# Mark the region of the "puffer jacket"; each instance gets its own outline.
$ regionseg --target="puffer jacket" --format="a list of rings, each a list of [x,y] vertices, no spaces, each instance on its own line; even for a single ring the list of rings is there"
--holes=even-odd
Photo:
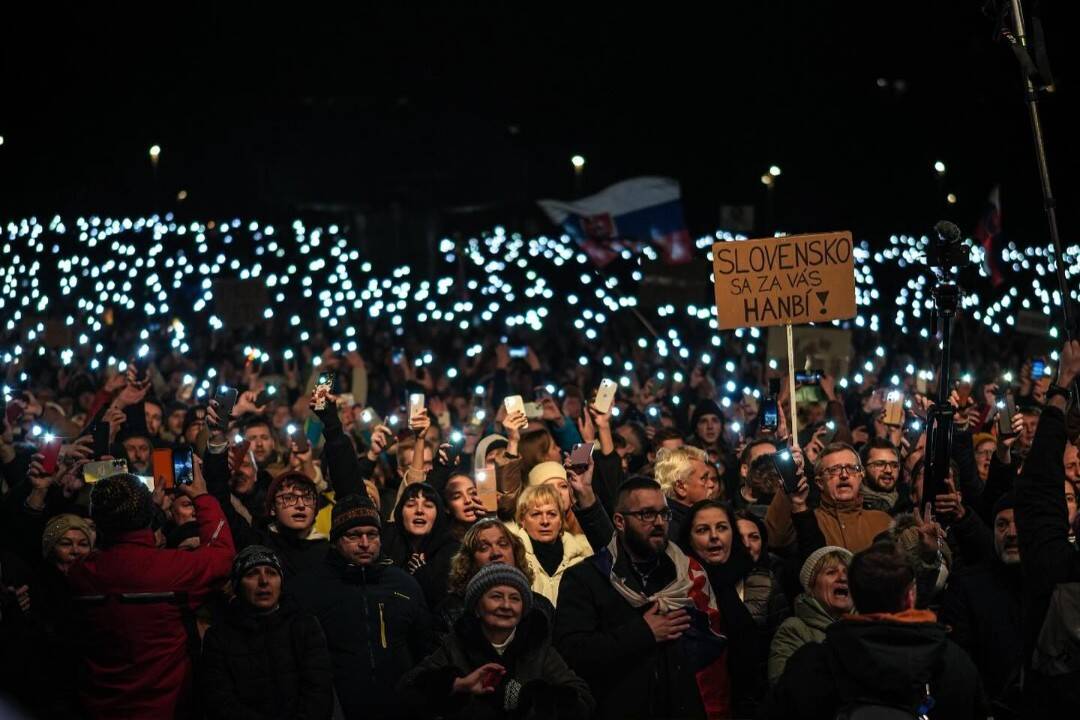
[[[510,528],[523,542],[526,552],[526,559],[534,577],[532,588],[534,592],[547,598],[554,606],[557,602],[559,586],[565,571],[572,566],[593,555],[593,550],[585,536],[564,531],[559,537],[563,547],[562,560],[553,575],[548,575],[535,554],[532,541],[525,530],[516,524]]]
[[[798,649],[809,643],[820,643],[824,641],[826,629],[837,620],[820,601],[804,592],[796,598],[794,608],[795,614],[784,621],[778,629],[771,644],[768,665],[768,677],[770,685],[775,685],[782,675],[789,659]]]
[[[301,610],[290,596],[284,596],[278,610],[263,615],[239,600],[234,600],[227,609],[224,622],[211,627],[205,635],[199,677],[199,686],[209,720],[262,720],[296,718],[314,720],[330,718],[333,707],[333,693],[331,665],[326,638],[315,616]]]

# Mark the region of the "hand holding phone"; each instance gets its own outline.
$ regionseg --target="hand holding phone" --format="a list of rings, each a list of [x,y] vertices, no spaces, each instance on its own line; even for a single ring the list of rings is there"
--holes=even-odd
[[[508,396],[504,399],[504,405],[507,415],[517,412],[525,413],[525,406],[524,401],[521,395],[514,395]]]
[[[315,389],[315,396],[313,406],[316,411],[321,411],[325,409],[327,400],[327,395],[331,394],[336,374],[332,371],[324,371],[319,375]]]
[[[220,385],[212,401],[215,403],[215,413],[218,419],[217,429],[224,431],[227,429],[238,395],[238,391],[234,388]]]
[[[791,450],[786,447],[771,455],[774,467],[780,477],[784,493],[790,496],[798,493],[799,479],[796,466],[795,458]]]
[[[882,422],[886,425],[896,427],[902,425],[904,417],[904,397],[902,393],[896,390],[891,390],[887,393]]]
[[[43,457],[42,464],[43,469],[46,474],[51,475],[57,471],[59,458],[63,442],[62,438],[46,435],[45,440],[40,451]]]
[[[605,378],[601,382],[596,394],[593,405],[596,409],[603,413],[610,413],[615,397],[617,385],[614,381]]]
[[[290,441],[296,445],[296,452],[300,454],[306,453],[310,448],[310,441],[305,433],[299,432],[299,428],[294,423],[289,423],[286,427],[286,431],[289,437]]]
[[[152,451],[151,464],[155,486],[162,486],[166,492],[174,491],[176,484],[175,469],[173,459],[173,450],[169,448],[157,448]]]
[[[174,482],[177,487],[193,484],[194,478],[194,456],[193,449],[189,446],[175,448],[172,453],[173,475]]]
[[[569,458],[568,464],[570,469],[574,472],[580,474],[587,471],[592,461],[592,454],[595,442],[585,442],[574,445]]]

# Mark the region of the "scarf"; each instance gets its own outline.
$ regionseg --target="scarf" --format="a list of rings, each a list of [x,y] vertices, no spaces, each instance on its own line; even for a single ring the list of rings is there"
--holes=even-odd
[[[707,573],[698,562],[681,551],[676,544],[668,542],[665,554],[675,564],[676,578],[658,591],[650,595],[634,590],[613,571],[620,551],[616,535],[597,556],[597,561],[617,593],[633,607],[640,608],[655,604],[660,613],[665,614],[680,609],[686,609],[691,618],[691,628],[677,641],[683,643],[685,655],[695,678],[701,700],[709,720],[730,716],[732,703],[731,683],[727,667],[727,639],[722,618]]]

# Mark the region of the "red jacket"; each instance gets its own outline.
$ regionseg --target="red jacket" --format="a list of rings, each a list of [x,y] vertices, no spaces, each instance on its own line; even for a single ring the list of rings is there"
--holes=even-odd
[[[172,719],[179,703],[191,686],[192,670],[188,632],[181,612],[195,608],[212,588],[228,577],[235,552],[232,537],[218,502],[208,494],[194,498],[201,545],[193,551],[157,549],[153,533],[148,529],[121,534],[114,543],[89,555],[67,574],[75,596],[88,615],[86,646],[87,683],[81,695],[85,708],[93,717]]]

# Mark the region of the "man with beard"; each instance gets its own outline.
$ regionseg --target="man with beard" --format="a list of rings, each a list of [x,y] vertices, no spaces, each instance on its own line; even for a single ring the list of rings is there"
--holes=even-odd
[[[993,524],[994,554],[984,562],[963,567],[951,576],[945,595],[941,621],[952,627],[952,639],[966,651],[974,661],[995,706],[994,717],[1014,717],[1019,699],[1023,644],[1021,629],[1022,585],[1019,544],[1014,516],[1014,494],[1008,493],[999,499],[995,507]]]
[[[864,484],[862,488],[863,508],[869,510],[877,510],[893,515],[897,513],[900,505],[906,501],[897,487],[900,467],[898,451],[892,443],[882,438],[875,438],[863,447],[861,457],[866,472]]]
[[[132,475],[145,476],[153,475],[152,468],[152,459],[153,444],[151,439],[146,431],[137,427],[127,427],[122,435],[121,442],[127,462],[128,470]]]
[[[598,702],[598,718],[676,718],[705,717],[705,708],[722,707],[730,698],[730,687],[715,679],[713,663],[723,652],[708,629],[717,609],[707,580],[701,583],[703,569],[667,540],[670,511],[661,487],[653,480],[638,476],[623,482],[617,494],[613,519],[616,531],[611,543],[591,558],[567,570],[562,581],[558,598],[554,642],[569,666],[589,683]]]
[[[734,498],[733,506],[737,509],[745,509],[763,519],[768,505],[776,491],[779,480],[770,460],[759,462],[760,458],[776,453],[776,446],[771,439],[757,439],[752,441],[743,449],[739,459],[740,487]]]

